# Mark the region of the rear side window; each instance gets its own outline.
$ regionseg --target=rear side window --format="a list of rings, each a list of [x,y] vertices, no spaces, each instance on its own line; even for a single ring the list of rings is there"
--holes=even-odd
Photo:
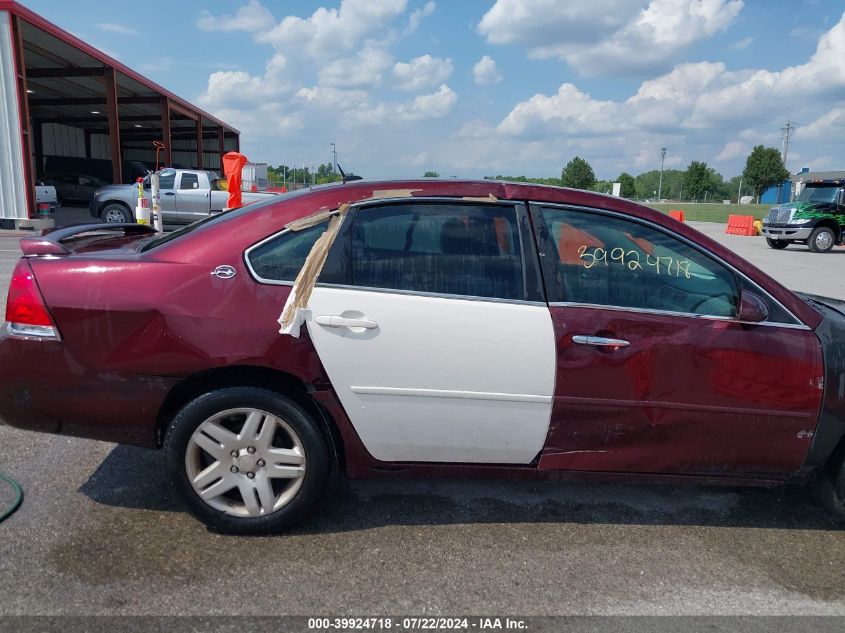
[[[524,298],[523,264],[516,213],[513,207],[490,205],[416,204],[398,204],[364,208],[357,214],[352,231],[352,284],[356,286],[455,295],[519,300]]]
[[[190,190],[198,188],[198,175],[190,173],[183,173],[181,177],[180,184],[180,190]]]
[[[639,223],[616,217],[582,211],[544,208],[542,214],[557,252],[557,262],[563,286],[563,297],[549,297],[553,300],[597,305],[645,309],[724,317],[735,317],[739,300],[738,281],[729,269],[686,243],[664,232]]]
[[[262,280],[293,282],[296,278],[315,242],[326,230],[328,221],[297,231],[288,231],[252,249],[247,256],[250,266],[256,276]]]

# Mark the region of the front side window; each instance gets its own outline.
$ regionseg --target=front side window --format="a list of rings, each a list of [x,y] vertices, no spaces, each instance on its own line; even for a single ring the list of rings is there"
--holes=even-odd
[[[491,205],[432,204],[396,204],[364,208],[357,214],[352,231],[352,283],[356,286],[455,295],[519,300],[524,298],[523,265],[516,213],[514,207]]]
[[[250,265],[256,276],[263,280],[294,282],[314,244],[325,231],[328,225],[328,221],[297,231],[290,230],[250,250],[247,257]]]
[[[735,276],[729,269],[675,237],[640,223],[602,214],[564,209],[544,208],[542,214],[557,252],[556,260],[562,285],[563,297],[549,297],[555,301],[666,311],[722,317],[736,317],[739,300],[739,288]]]
[[[175,185],[176,173],[174,170],[173,172],[163,173],[159,174],[159,190],[172,190]],[[145,181],[145,188],[150,188],[149,177]]]

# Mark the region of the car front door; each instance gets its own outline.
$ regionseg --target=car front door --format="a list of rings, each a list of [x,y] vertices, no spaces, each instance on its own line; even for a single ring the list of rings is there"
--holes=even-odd
[[[523,205],[412,201],[365,205],[345,220],[347,228],[333,249],[346,249],[348,265],[338,283],[325,283],[322,275],[310,298],[308,331],[333,386],[363,444],[375,459],[391,462],[445,462],[529,464],[539,455],[548,432],[555,373],[554,338],[550,314],[529,269],[537,270],[536,255]]]
[[[174,189],[176,184],[176,172],[172,170],[167,170],[166,172],[159,175],[159,190],[160,206],[162,214],[162,221],[165,223],[172,223],[177,222],[176,216],[175,193]],[[149,198],[150,192],[150,182],[148,177],[144,182],[145,193]]]
[[[708,475],[785,475],[799,470],[811,442],[821,402],[822,361],[818,339],[809,330],[753,282],[703,250],[657,226],[605,212],[547,206],[531,208],[538,232],[557,345],[557,378],[552,427],[540,467],[551,469]],[[750,290],[766,300],[771,314],[760,324],[739,322],[737,315],[741,292]]]
[[[200,174],[189,172],[182,172],[179,179],[178,187],[176,191],[176,211],[180,222],[189,223],[196,221],[208,216],[210,207],[209,196],[210,191],[205,177]]]

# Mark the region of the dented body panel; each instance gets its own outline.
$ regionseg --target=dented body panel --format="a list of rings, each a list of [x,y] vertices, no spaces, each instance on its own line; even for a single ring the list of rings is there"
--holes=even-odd
[[[735,322],[584,307],[552,307],[557,349],[557,378],[552,425],[539,467],[555,469],[784,477],[796,472],[804,462],[818,418],[821,401],[822,356],[818,340],[810,330],[747,325]],[[599,332],[601,336],[626,339],[631,346],[611,351],[573,344],[572,337],[582,332]]]

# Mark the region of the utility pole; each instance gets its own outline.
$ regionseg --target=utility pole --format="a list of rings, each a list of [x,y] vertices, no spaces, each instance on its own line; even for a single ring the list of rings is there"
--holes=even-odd
[[[743,178],[741,177],[739,184],[737,199],[737,204],[740,204],[741,196],[741,192],[742,188]]]
[[[794,130],[795,126],[790,120],[785,123],[781,127],[783,137],[782,154],[782,161],[785,168],[787,159],[790,139],[791,135]]]
[[[782,162],[785,169],[786,167],[790,136],[794,129],[794,124],[789,120],[781,126],[782,136],[783,134],[782,157]],[[781,196],[783,187],[782,183],[778,185],[777,204],[782,203]]]
[[[662,197],[662,185],[664,166],[665,159],[667,151],[667,149],[665,146],[661,148],[661,167],[660,174],[658,192],[657,199],[658,203]]]
[[[336,144],[333,142],[329,144],[332,148],[333,157],[332,170],[333,173],[337,173],[337,159]]]

